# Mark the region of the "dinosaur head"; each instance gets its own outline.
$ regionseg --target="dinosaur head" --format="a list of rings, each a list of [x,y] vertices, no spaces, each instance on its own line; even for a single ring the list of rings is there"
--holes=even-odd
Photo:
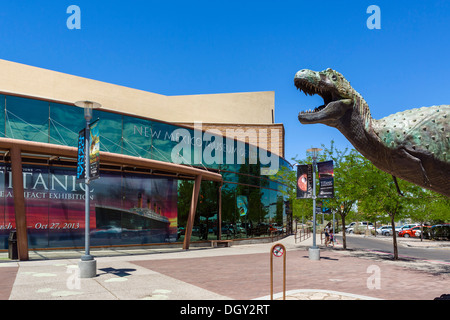
[[[319,94],[323,99],[325,103],[311,111],[304,111],[299,114],[299,121],[303,124],[307,124],[322,123],[331,126],[335,126],[337,122],[353,105],[353,99],[355,91],[351,87],[349,82],[339,73],[331,69],[327,69],[321,72],[317,72],[306,69],[298,71],[295,77],[294,82],[298,90],[302,91],[307,95]]]

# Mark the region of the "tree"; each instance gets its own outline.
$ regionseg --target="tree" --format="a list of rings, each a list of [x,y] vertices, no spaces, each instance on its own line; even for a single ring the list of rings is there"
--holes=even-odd
[[[384,213],[388,214],[392,227],[393,238],[394,260],[398,259],[397,235],[395,231],[395,218],[406,211],[411,202],[411,196],[418,187],[405,181],[398,179],[398,185],[403,195],[399,194],[394,180],[392,176],[376,168],[369,160],[365,160],[362,172],[361,183],[366,184],[362,188],[362,193],[358,205],[360,210],[366,213],[377,215]]]

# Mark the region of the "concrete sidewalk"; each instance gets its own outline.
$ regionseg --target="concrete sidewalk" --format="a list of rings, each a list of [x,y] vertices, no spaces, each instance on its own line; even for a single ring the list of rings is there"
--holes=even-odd
[[[237,245],[228,248],[193,248],[188,251],[178,249],[148,248],[91,250],[97,261],[97,277],[90,279],[79,279],[77,263],[83,252],[71,251],[48,251],[30,252],[30,262],[12,262],[5,260],[5,254],[0,254],[0,299],[21,300],[235,300],[259,300],[270,299],[270,250],[274,243]],[[338,243],[334,249],[321,247],[321,261],[309,261],[307,248],[313,243],[311,238],[295,244],[294,236],[279,240],[287,249],[287,299],[312,300],[342,299],[349,300],[388,299],[433,299],[449,292],[450,284],[450,263],[419,261],[423,268],[417,268],[417,262],[393,261],[381,256],[350,253],[341,249]],[[282,259],[274,258],[274,299],[282,298]],[[316,241],[320,248],[321,241],[319,235]]]

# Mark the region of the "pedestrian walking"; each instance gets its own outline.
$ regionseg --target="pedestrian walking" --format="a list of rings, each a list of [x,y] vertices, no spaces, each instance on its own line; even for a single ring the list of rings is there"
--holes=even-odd
[[[325,247],[329,246],[328,245],[329,239],[330,241],[330,236],[331,222],[329,222],[324,229],[325,235]]]
[[[330,243],[333,248],[334,248],[334,232],[333,228],[330,228],[329,237]]]

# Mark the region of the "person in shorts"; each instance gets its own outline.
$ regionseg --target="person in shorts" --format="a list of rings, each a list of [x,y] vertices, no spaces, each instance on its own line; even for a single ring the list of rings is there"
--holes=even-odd
[[[327,247],[330,240],[330,236],[331,222],[329,222],[324,229],[325,235],[325,246]]]

